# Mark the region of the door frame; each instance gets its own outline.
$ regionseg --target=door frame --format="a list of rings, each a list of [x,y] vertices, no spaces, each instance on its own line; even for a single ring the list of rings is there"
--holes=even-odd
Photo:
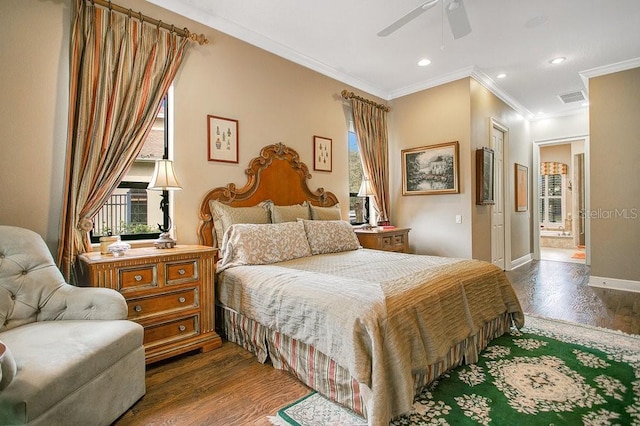
[[[580,140],[584,141],[584,164],[585,174],[584,179],[585,201],[585,210],[590,212],[590,147],[588,135],[577,135],[577,136],[553,139],[537,140],[533,140],[533,171],[532,198],[532,209],[533,213],[532,217],[533,239],[533,260],[540,260],[540,229],[538,225],[540,223],[539,188],[538,184],[540,175],[540,146],[546,146],[566,144]],[[585,216],[585,252],[586,254],[585,265],[591,265],[590,234],[590,224],[589,215]]]
[[[504,231],[504,270],[508,271],[512,269],[511,238],[511,207],[512,195],[508,189],[509,176],[511,171],[509,155],[509,127],[495,117],[490,117],[489,130],[489,141],[491,141],[492,134],[495,129],[503,133],[503,165],[502,182],[494,182],[494,186],[500,184],[502,187],[502,195],[504,217],[503,221]],[[493,215],[491,215],[490,224],[491,230],[490,234],[492,239],[494,238],[492,221]],[[491,241],[491,257],[493,260],[493,241]]]

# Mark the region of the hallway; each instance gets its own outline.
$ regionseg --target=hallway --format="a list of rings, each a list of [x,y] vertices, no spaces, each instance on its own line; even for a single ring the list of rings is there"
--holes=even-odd
[[[540,260],[554,261],[567,262],[580,264],[585,265],[585,258],[575,254],[578,253],[585,253],[584,249],[572,249],[562,248],[544,247],[540,247]]]
[[[506,273],[514,288],[525,313],[556,319],[612,329],[640,335],[640,293],[592,287],[588,286],[590,268],[583,264],[544,260],[533,261]]]

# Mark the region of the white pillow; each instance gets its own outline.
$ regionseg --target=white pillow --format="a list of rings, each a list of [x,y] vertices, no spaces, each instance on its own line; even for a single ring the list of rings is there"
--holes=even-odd
[[[310,205],[311,215],[311,220],[342,220],[341,213],[339,204],[329,207],[321,207]]]
[[[259,265],[275,263],[312,255],[307,239],[304,226],[301,222],[285,222],[276,224],[235,224],[230,226],[225,234],[223,244],[226,248],[218,265],[217,272],[234,266],[245,265]]]
[[[279,206],[272,204],[269,207],[271,214],[271,223],[294,222],[298,219],[303,219],[307,220],[311,218],[309,208],[308,202],[305,201],[301,204],[297,205],[283,206]]]
[[[351,224],[345,221],[339,220],[320,221],[306,220],[302,220],[311,251],[312,255],[355,250],[361,247],[353,228]]]
[[[266,224],[271,222],[268,207],[268,202],[264,202],[252,207],[233,207],[222,203],[216,200],[211,200],[209,204],[214,223],[215,233],[215,238],[214,245],[224,251],[224,247],[222,244],[223,237],[226,231],[232,224],[241,223],[251,223]]]

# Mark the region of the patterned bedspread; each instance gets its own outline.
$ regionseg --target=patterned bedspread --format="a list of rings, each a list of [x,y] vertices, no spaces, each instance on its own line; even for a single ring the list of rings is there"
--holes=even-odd
[[[217,295],[220,303],[266,326],[313,346],[349,370],[353,377],[370,389],[371,397],[367,409],[370,424],[388,424],[390,419],[411,410],[414,393],[413,375],[444,358],[452,347],[463,342],[466,362],[476,362],[478,345],[469,344],[486,323],[509,312],[519,328],[524,322],[524,316],[516,296],[503,271],[488,262],[406,254],[361,249],[345,252],[312,256],[269,265],[231,267],[219,274]]]

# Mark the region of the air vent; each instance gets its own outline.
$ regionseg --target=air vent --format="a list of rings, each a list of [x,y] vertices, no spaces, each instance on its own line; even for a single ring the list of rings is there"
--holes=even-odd
[[[562,102],[566,104],[576,102],[581,102],[586,100],[586,97],[584,92],[580,90],[580,91],[571,92],[559,95],[558,96]]]

